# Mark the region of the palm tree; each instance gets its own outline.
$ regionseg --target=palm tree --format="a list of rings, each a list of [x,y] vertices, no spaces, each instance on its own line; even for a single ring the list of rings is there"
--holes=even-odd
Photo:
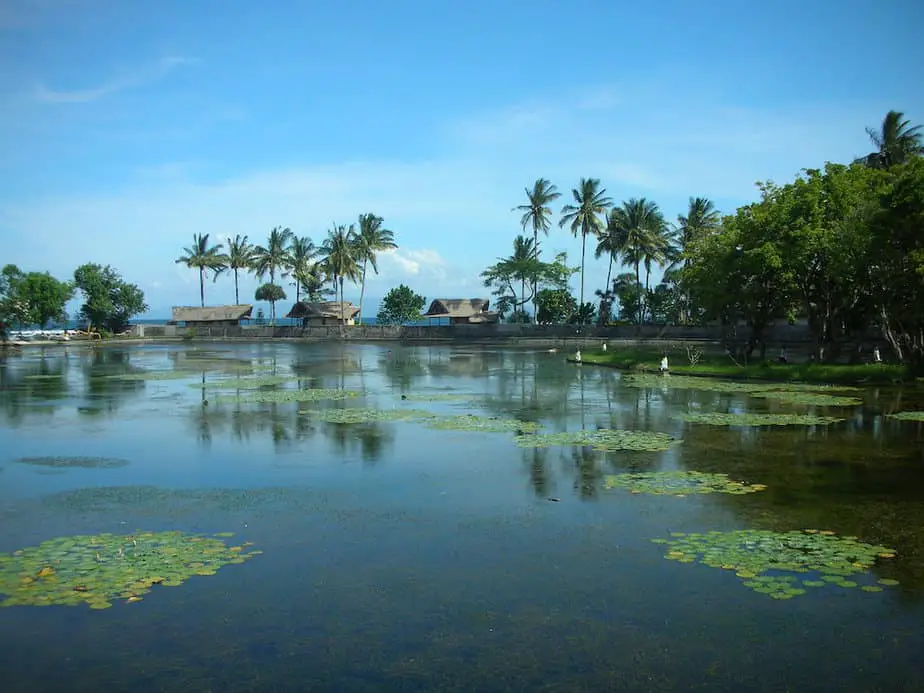
[[[356,260],[361,262],[361,291],[359,303],[360,310],[359,314],[361,322],[363,315],[362,310],[366,277],[367,262],[377,275],[377,253],[398,248],[394,240],[394,233],[387,229],[382,228],[384,218],[371,214],[360,214],[358,221],[359,229],[354,239],[356,255]]]
[[[619,227],[615,224],[616,219],[613,213],[618,211],[614,209],[611,213],[607,215],[607,223],[605,229],[598,235],[598,242],[594,252],[595,259],[599,259],[606,254],[608,258],[608,269],[604,292],[604,294],[609,293],[611,289],[610,285],[613,265],[618,256],[622,253],[623,249],[624,236],[621,232]]]
[[[573,235],[581,234],[582,242],[580,303],[579,309],[583,309],[585,256],[586,250],[586,240],[588,235],[598,236],[604,225],[603,219],[612,203],[611,199],[605,196],[605,189],[600,189],[600,180],[592,178],[581,178],[579,186],[571,191],[576,205],[567,204],[561,209],[562,217],[558,225],[562,228],[568,225]]]
[[[343,292],[344,282],[347,278],[354,283],[360,279],[360,268],[358,262],[355,240],[356,233],[353,225],[347,226],[334,224],[320,249],[325,271],[332,281],[337,292],[337,299],[340,303],[341,313],[341,326],[345,321],[343,302]]]
[[[651,261],[659,257],[663,251],[665,228],[664,219],[656,203],[642,198],[632,198],[611,211],[608,221],[608,226],[617,237],[616,244],[621,250],[622,259],[625,263],[634,267],[636,282],[640,285],[640,267],[643,263],[649,271]],[[642,320],[642,310],[640,306],[638,317],[638,325]]]
[[[689,249],[696,242],[719,229],[721,222],[721,214],[716,210],[713,202],[707,198],[701,197],[694,198],[690,197],[686,215],[678,215],[673,231],[673,240],[678,247],[679,252],[675,253],[673,257],[667,271],[679,270],[689,264]],[[688,322],[691,318],[691,298],[688,291],[683,296],[684,301],[683,316]],[[680,285],[685,284],[681,275]]]
[[[226,257],[227,267],[232,270],[234,278],[235,292],[235,304],[240,304],[239,298],[238,277],[239,270],[249,270],[253,262],[254,247],[248,241],[248,236],[238,234],[233,239],[228,241],[228,252]]]
[[[269,234],[266,246],[256,246],[253,251],[253,271],[262,279],[268,272],[270,276],[270,283],[275,284],[276,271],[287,268],[289,264],[289,257],[288,244],[295,234],[288,228],[274,227]],[[286,276],[283,272],[281,276]]]
[[[302,277],[310,273],[309,269],[312,264],[312,260],[317,253],[317,249],[309,237],[293,237],[288,248],[287,268],[291,271],[292,276],[295,280],[296,292],[296,303],[300,300],[302,284]]]
[[[188,267],[198,269],[200,277],[200,294],[201,306],[204,307],[204,288],[206,270],[214,271],[215,279],[226,266],[224,257],[221,253],[222,243],[211,246],[208,245],[209,234],[193,234],[193,244],[183,249],[184,255],[176,260],[176,264],[184,264]]]
[[[521,224],[524,231],[531,226],[533,233],[533,247],[538,259],[539,249],[538,235],[541,230],[547,236],[551,227],[550,219],[553,213],[549,205],[561,196],[555,185],[546,179],[540,178],[535,181],[531,191],[528,187],[524,189],[528,200],[527,204],[520,205],[511,211],[522,211]],[[536,302],[537,290],[537,283],[534,279],[533,288],[534,321],[537,321],[538,311]]]
[[[326,287],[328,280],[324,268],[324,263],[319,261],[315,261],[308,264],[305,268],[295,271],[294,275],[300,284],[302,293],[309,302],[313,302],[322,301],[333,292]]]
[[[921,125],[911,127],[910,121],[905,119],[903,112],[889,111],[884,118],[879,130],[867,127],[866,131],[871,141],[876,146],[877,151],[855,161],[877,168],[884,168],[903,163],[912,157],[924,155],[924,135],[921,131]]]

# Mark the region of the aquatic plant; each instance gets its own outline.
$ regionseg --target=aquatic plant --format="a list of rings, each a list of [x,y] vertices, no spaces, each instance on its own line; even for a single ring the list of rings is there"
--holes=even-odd
[[[17,463],[43,467],[64,468],[100,468],[109,469],[122,467],[129,464],[128,460],[116,458],[81,456],[43,456],[41,457],[22,457],[13,461]]]
[[[540,429],[540,425],[535,422],[482,416],[471,414],[456,416],[430,416],[423,421],[428,427],[441,430],[476,431],[485,432],[515,432],[523,434],[530,434]]]
[[[357,391],[338,389],[320,388],[316,389],[291,389],[249,392],[245,395],[223,395],[216,398],[217,403],[235,402],[240,403],[284,403],[329,400],[340,400],[357,397],[362,393]]]
[[[108,380],[131,381],[152,381],[182,379],[186,379],[201,375],[201,372],[181,370],[151,370],[107,375],[98,377]]]
[[[402,394],[401,397],[402,400],[424,402],[455,401],[465,401],[475,399],[475,395],[471,394],[439,392],[441,393],[424,393]]]
[[[924,411],[905,411],[886,415],[887,418],[905,421],[924,422]]]
[[[686,412],[677,416],[686,422],[722,426],[774,426],[797,425],[827,425],[843,421],[843,419],[835,417],[794,414],[737,413],[724,413],[720,412],[704,413]]]
[[[299,376],[289,375],[268,375],[257,377],[246,377],[224,378],[209,380],[204,385],[210,389],[256,389],[288,383],[299,380]],[[190,383],[186,387],[195,388],[202,388],[202,383]]]
[[[608,475],[604,476],[604,487],[608,489],[619,488],[626,489],[636,494],[669,495],[681,497],[691,494],[722,493],[737,495],[747,494],[765,490],[766,486],[762,484],[751,484],[730,480],[727,474],[719,473],[708,473],[693,471],[669,471],[665,472],[645,472]]]
[[[336,409],[316,410],[304,410],[300,412],[330,423],[349,424],[355,424],[379,421],[407,421],[430,418],[436,416],[428,411],[413,409],[367,409],[340,408]]]
[[[891,548],[863,543],[855,537],[837,537],[832,531],[808,529],[783,532],[764,530],[713,531],[706,533],[671,533],[671,539],[653,539],[654,543],[666,545],[666,559],[687,563],[698,562],[706,566],[734,571],[746,587],[776,599],[787,599],[807,593],[806,588],[818,588],[830,585],[848,588],[858,587],[858,583],[850,578],[866,574],[877,561],[894,557],[896,552]],[[879,580],[880,585],[896,585],[896,580]],[[864,591],[875,591],[876,585],[866,585]],[[809,573],[817,573],[818,577],[800,577]]]
[[[854,397],[828,395],[824,394],[807,392],[795,392],[780,391],[776,392],[768,392],[752,393],[757,397],[774,399],[786,404],[828,406],[834,407],[839,406],[856,406],[862,404],[862,400]]]
[[[749,382],[733,381],[704,377],[677,375],[663,376],[659,374],[641,373],[624,374],[620,382],[630,387],[659,389],[665,387],[673,389],[689,389],[729,393],[744,393],[749,394],[779,391],[792,392],[813,392],[833,390],[840,391],[856,391],[860,389],[855,387],[822,384],[771,382]]]
[[[7,554],[0,554],[0,594],[7,596],[0,606],[35,606],[58,605],[75,606],[85,602],[93,609],[108,608],[115,599],[137,602],[156,585],[176,586],[195,575],[214,575],[218,569],[229,564],[241,564],[261,552],[244,550],[250,543],[230,547],[218,538],[172,531],[162,532],[137,532],[133,535],[98,534],[62,537]]]
[[[681,441],[668,434],[658,432],[627,430],[600,429],[598,430],[584,430],[550,434],[519,435],[515,438],[515,442],[522,447],[587,446],[603,451],[664,451]]]

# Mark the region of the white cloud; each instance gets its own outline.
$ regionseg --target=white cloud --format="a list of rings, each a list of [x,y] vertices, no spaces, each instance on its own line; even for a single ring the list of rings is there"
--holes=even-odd
[[[84,89],[72,90],[59,90],[51,89],[42,84],[37,85],[33,91],[33,96],[36,101],[49,104],[80,103],[95,101],[110,94],[149,83],[165,76],[176,68],[197,62],[193,59],[179,56],[166,56],[151,64],[126,70],[109,80],[97,86]]]

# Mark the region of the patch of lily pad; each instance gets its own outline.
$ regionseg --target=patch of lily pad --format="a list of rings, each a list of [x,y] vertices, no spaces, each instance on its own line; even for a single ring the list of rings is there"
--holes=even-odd
[[[210,380],[205,383],[206,387],[212,389],[256,389],[289,383],[299,380],[298,376],[290,375],[280,376],[267,375],[269,376],[253,377],[225,378]],[[193,388],[202,388],[202,383],[192,383],[187,386]]]
[[[307,414],[324,422],[342,424],[355,424],[384,421],[410,421],[431,418],[436,416],[429,411],[414,409],[381,409],[353,408],[332,408],[324,410],[303,410],[299,413]]]
[[[471,414],[456,416],[430,416],[423,421],[428,427],[440,430],[449,430],[483,432],[515,432],[519,434],[532,434],[540,429],[540,425],[535,422],[482,416]]]
[[[8,554],[0,554],[0,595],[6,595],[0,606],[75,606],[85,603],[95,610],[110,607],[113,601],[138,602],[155,586],[177,586],[196,575],[209,576],[228,564],[242,564],[261,552],[248,550],[250,542],[231,547],[219,538],[173,531],[161,532],[137,532],[133,535],[102,534],[61,537]]]
[[[892,558],[897,554],[893,548],[863,543],[857,537],[838,537],[832,531],[808,529],[783,532],[764,530],[713,531],[706,533],[671,533],[671,539],[656,539],[652,541],[666,546],[665,558],[685,563],[698,563],[735,572],[746,587],[775,599],[787,599],[805,594],[809,589],[833,586],[852,588],[860,586],[856,578],[866,578],[869,583],[862,586],[863,591],[879,591],[879,585],[890,586],[898,584],[896,580],[881,580],[875,585],[870,580],[870,569],[879,560]]]
[[[829,425],[843,421],[843,419],[835,417],[798,414],[740,413],[729,413],[715,412],[707,413],[687,412],[679,415],[681,419],[689,423],[705,424],[716,426],[743,426],[750,427],[800,425],[808,426],[817,425]]]
[[[604,476],[604,488],[609,489],[620,488],[628,490],[634,494],[669,495],[680,497],[695,494],[722,493],[736,495],[748,494],[766,490],[766,486],[762,484],[750,484],[729,479],[728,474],[691,471],[668,471],[664,472],[644,472],[609,475]]]
[[[924,422],[924,411],[906,411],[885,415],[889,418],[904,421]]]
[[[806,392],[795,392],[779,391],[777,392],[768,392],[752,393],[757,397],[775,399],[785,404],[802,405],[825,406],[835,407],[842,406],[856,406],[862,404],[862,400],[858,398],[845,396],[837,396],[818,393]]]
[[[241,403],[286,403],[331,400],[343,400],[358,397],[361,393],[357,391],[341,389],[316,388],[318,389],[287,389],[249,392],[245,395],[221,395],[214,400],[218,403],[236,402]]]
[[[108,380],[131,381],[152,381],[171,380],[186,379],[194,377],[201,374],[193,371],[179,370],[149,370],[107,375],[101,377]]]
[[[451,393],[409,393],[401,395],[401,399],[407,401],[430,402],[453,401],[464,401],[471,400],[475,397],[471,394]]]
[[[724,380],[706,377],[675,375],[663,376],[659,374],[630,373],[622,376],[622,383],[630,387],[645,388],[656,388],[693,389],[697,390],[730,393],[745,393],[749,394],[779,391],[786,392],[815,392],[832,390],[843,391],[857,391],[859,388],[826,384],[768,382],[747,382]]]
[[[24,457],[14,460],[17,463],[42,467],[57,468],[86,468],[109,469],[123,467],[129,464],[128,460],[120,458],[81,456],[35,456],[33,457]]]
[[[646,431],[605,429],[597,430],[585,430],[548,434],[519,435],[515,438],[515,442],[522,447],[588,446],[601,451],[637,451],[654,452],[667,450],[681,441],[666,433]]]

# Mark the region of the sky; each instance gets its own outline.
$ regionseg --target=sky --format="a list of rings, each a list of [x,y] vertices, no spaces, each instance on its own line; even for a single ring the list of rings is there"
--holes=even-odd
[[[0,261],[70,279],[76,266],[89,261],[111,265],[144,290],[150,309],[144,317],[167,317],[173,305],[199,305],[198,274],[174,262],[197,232],[215,239],[242,234],[261,244],[272,227],[285,226],[320,243],[333,223],[348,224],[367,211],[382,216],[400,247],[379,259],[379,274],[368,279],[364,315],[374,315],[382,295],[401,282],[431,299],[488,296],[478,274],[511,251],[527,186],[545,176],[568,197],[582,176],[598,178],[614,200],[653,198],[670,221],[685,210],[689,196],[709,196],[725,214],[756,198],[756,180],[787,182],[803,168],[849,161],[872,150],[864,127],[877,125],[890,108],[924,124],[924,44],[915,33],[924,23],[924,3],[912,0],[791,0],[634,3],[588,0],[574,6],[543,0],[391,1],[197,0],[2,0],[0,12]],[[542,244],[543,253],[566,251],[579,264],[581,243],[556,226]],[[206,285],[206,304],[233,303],[233,282],[226,275]],[[585,293],[603,285],[607,265],[588,251]],[[251,300],[257,281],[250,277],[241,283],[242,300]],[[359,301],[359,288],[347,286],[345,299]]]

